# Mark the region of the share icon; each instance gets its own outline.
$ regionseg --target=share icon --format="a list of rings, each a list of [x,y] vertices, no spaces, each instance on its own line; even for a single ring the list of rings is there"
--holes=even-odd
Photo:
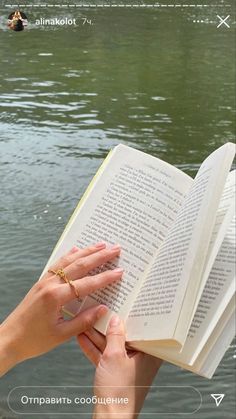
[[[211,394],[211,396],[214,400],[216,404],[217,408],[219,406],[223,399],[225,395],[226,394]]]

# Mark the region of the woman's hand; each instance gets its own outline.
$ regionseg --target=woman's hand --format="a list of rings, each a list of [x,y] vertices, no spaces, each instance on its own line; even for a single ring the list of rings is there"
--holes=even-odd
[[[78,336],[78,341],[83,351],[87,357],[96,367],[94,386],[94,395],[98,398],[111,398],[115,399],[124,398],[128,398],[128,403],[123,405],[102,404],[95,407],[94,418],[102,418],[104,413],[108,413],[107,419],[118,417],[129,418],[136,418],[141,409],[150,386],[161,364],[161,360],[146,354],[132,350],[127,350],[125,346],[125,331],[123,322],[117,316],[113,316],[109,324],[106,338],[93,328]]]
[[[107,312],[107,307],[102,305],[90,308],[80,313],[71,320],[64,320],[61,311],[63,305],[76,298],[75,290],[82,298],[100,288],[104,287],[110,283],[120,279],[122,275],[122,269],[109,270],[92,276],[87,276],[91,270],[119,256],[120,250],[120,246],[114,246],[111,248],[106,248],[106,243],[98,243],[97,245],[82,249],[75,247],[65,256],[56,262],[50,269],[56,271],[61,268],[64,270],[67,278],[73,282],[73,287],[64,281],[57,275],[48,272],[37,282],[36,282],[22,301],[0,326],[0,376],[16,364],[26,359],[40,355],[52,349],[61,343],[93,326],[97,320]]]

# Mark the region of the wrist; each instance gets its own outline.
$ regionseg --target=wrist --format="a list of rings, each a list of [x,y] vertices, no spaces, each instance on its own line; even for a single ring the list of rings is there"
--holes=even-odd
[[[118,418],[127,419],[137,419],[138,415],[133,412],[131,412],[129,406],[121,406],[123,407],[116,405],[96,405],[96,406],[93,413],[93,419],[114,419]]]
[[[21,361],[18,359],[18,353],[15,345],[14,338],[14,333],[8,325],[4,322],[4,323],[0,325],[0,377],[5,374],[5,373],[16,365],[16,364]]]

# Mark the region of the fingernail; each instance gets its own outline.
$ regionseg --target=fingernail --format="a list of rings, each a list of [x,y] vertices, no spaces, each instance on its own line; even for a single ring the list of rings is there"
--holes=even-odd
[[[115,327],[119,325],[120,324],[120,320],[119,316],[115,315],[111,318],[110,323],[110,327]]]
[[[113,272],[116,274],[120,274],[124,272],[124,269],[120,268],[117,268],[113,269]]]
[[[96,248],[105,248],[106,247],[106,243],[104,241],[100,241],[102,242],[99,242],[96,244],[95,245]]]
[[[79,249],[77,246],[74,246],[71,250],[70,252],[73,253],[77,252]]]
[[[113,251],[122,249],[120,248],[122,247],[118,244],[111,246],[110,250]]]
[[[100,305],[97,312],[97,316],[98,320],[100,318],[108,312],[108,307],[104,305]]]

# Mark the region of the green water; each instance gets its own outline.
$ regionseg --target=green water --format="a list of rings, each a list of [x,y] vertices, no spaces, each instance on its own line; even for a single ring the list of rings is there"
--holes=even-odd
[[[157,156],[181,168],[193,176],[204,158],[213,150],[227,141],[233,141],[235,134],[235,31],[233,1],[217,2],[219,6],[203,8],[124,9],[23,9],[30,21],[28,28],[19,34],[5,28],[5,19],[11,11],[0,5],[0,197],[0,244],[1,248],[0,305],[0,319],[4,318],[16,305],[38,277],[79,198],[110,148],[120,142]],[[0,380],[0,407],[7,409],[5,401],[8,393],[15,385],[92,385],[93,369],[81,354],[75,342],[71,341],[46,355],[18,366]],[[211,382],[166,364],[162,368],[154,384],[165,386],[193,386],[201,392],[203,401],[201,409],[191,417],[202,419],[233,418],[235,382],[234,377],[234,347],[232,343]],[[186,402],[185,390],[180,398],[166,388],[165,397],[158,398],[155,392],[151,392],[144,408],[145,418],[154,418],[157,405],[159,411],[165,412],[167,404],[179,412]],[[35,27],[36,18],[58,16],[77,18],[78,26],[66,28]],[[230,29],[225,26],[217,29],[217,14],[224,16],[230,14]],[[225,399],[219,408],[215,407],[210,393],[226,393]],[[92,22],[81,25],[85,16]],[[188,404],[194,406],[194,400],[189,397]],[[206,20],[202,23],[193,23],[193,20]],[[181,417],[171,414],[163,418]]]

